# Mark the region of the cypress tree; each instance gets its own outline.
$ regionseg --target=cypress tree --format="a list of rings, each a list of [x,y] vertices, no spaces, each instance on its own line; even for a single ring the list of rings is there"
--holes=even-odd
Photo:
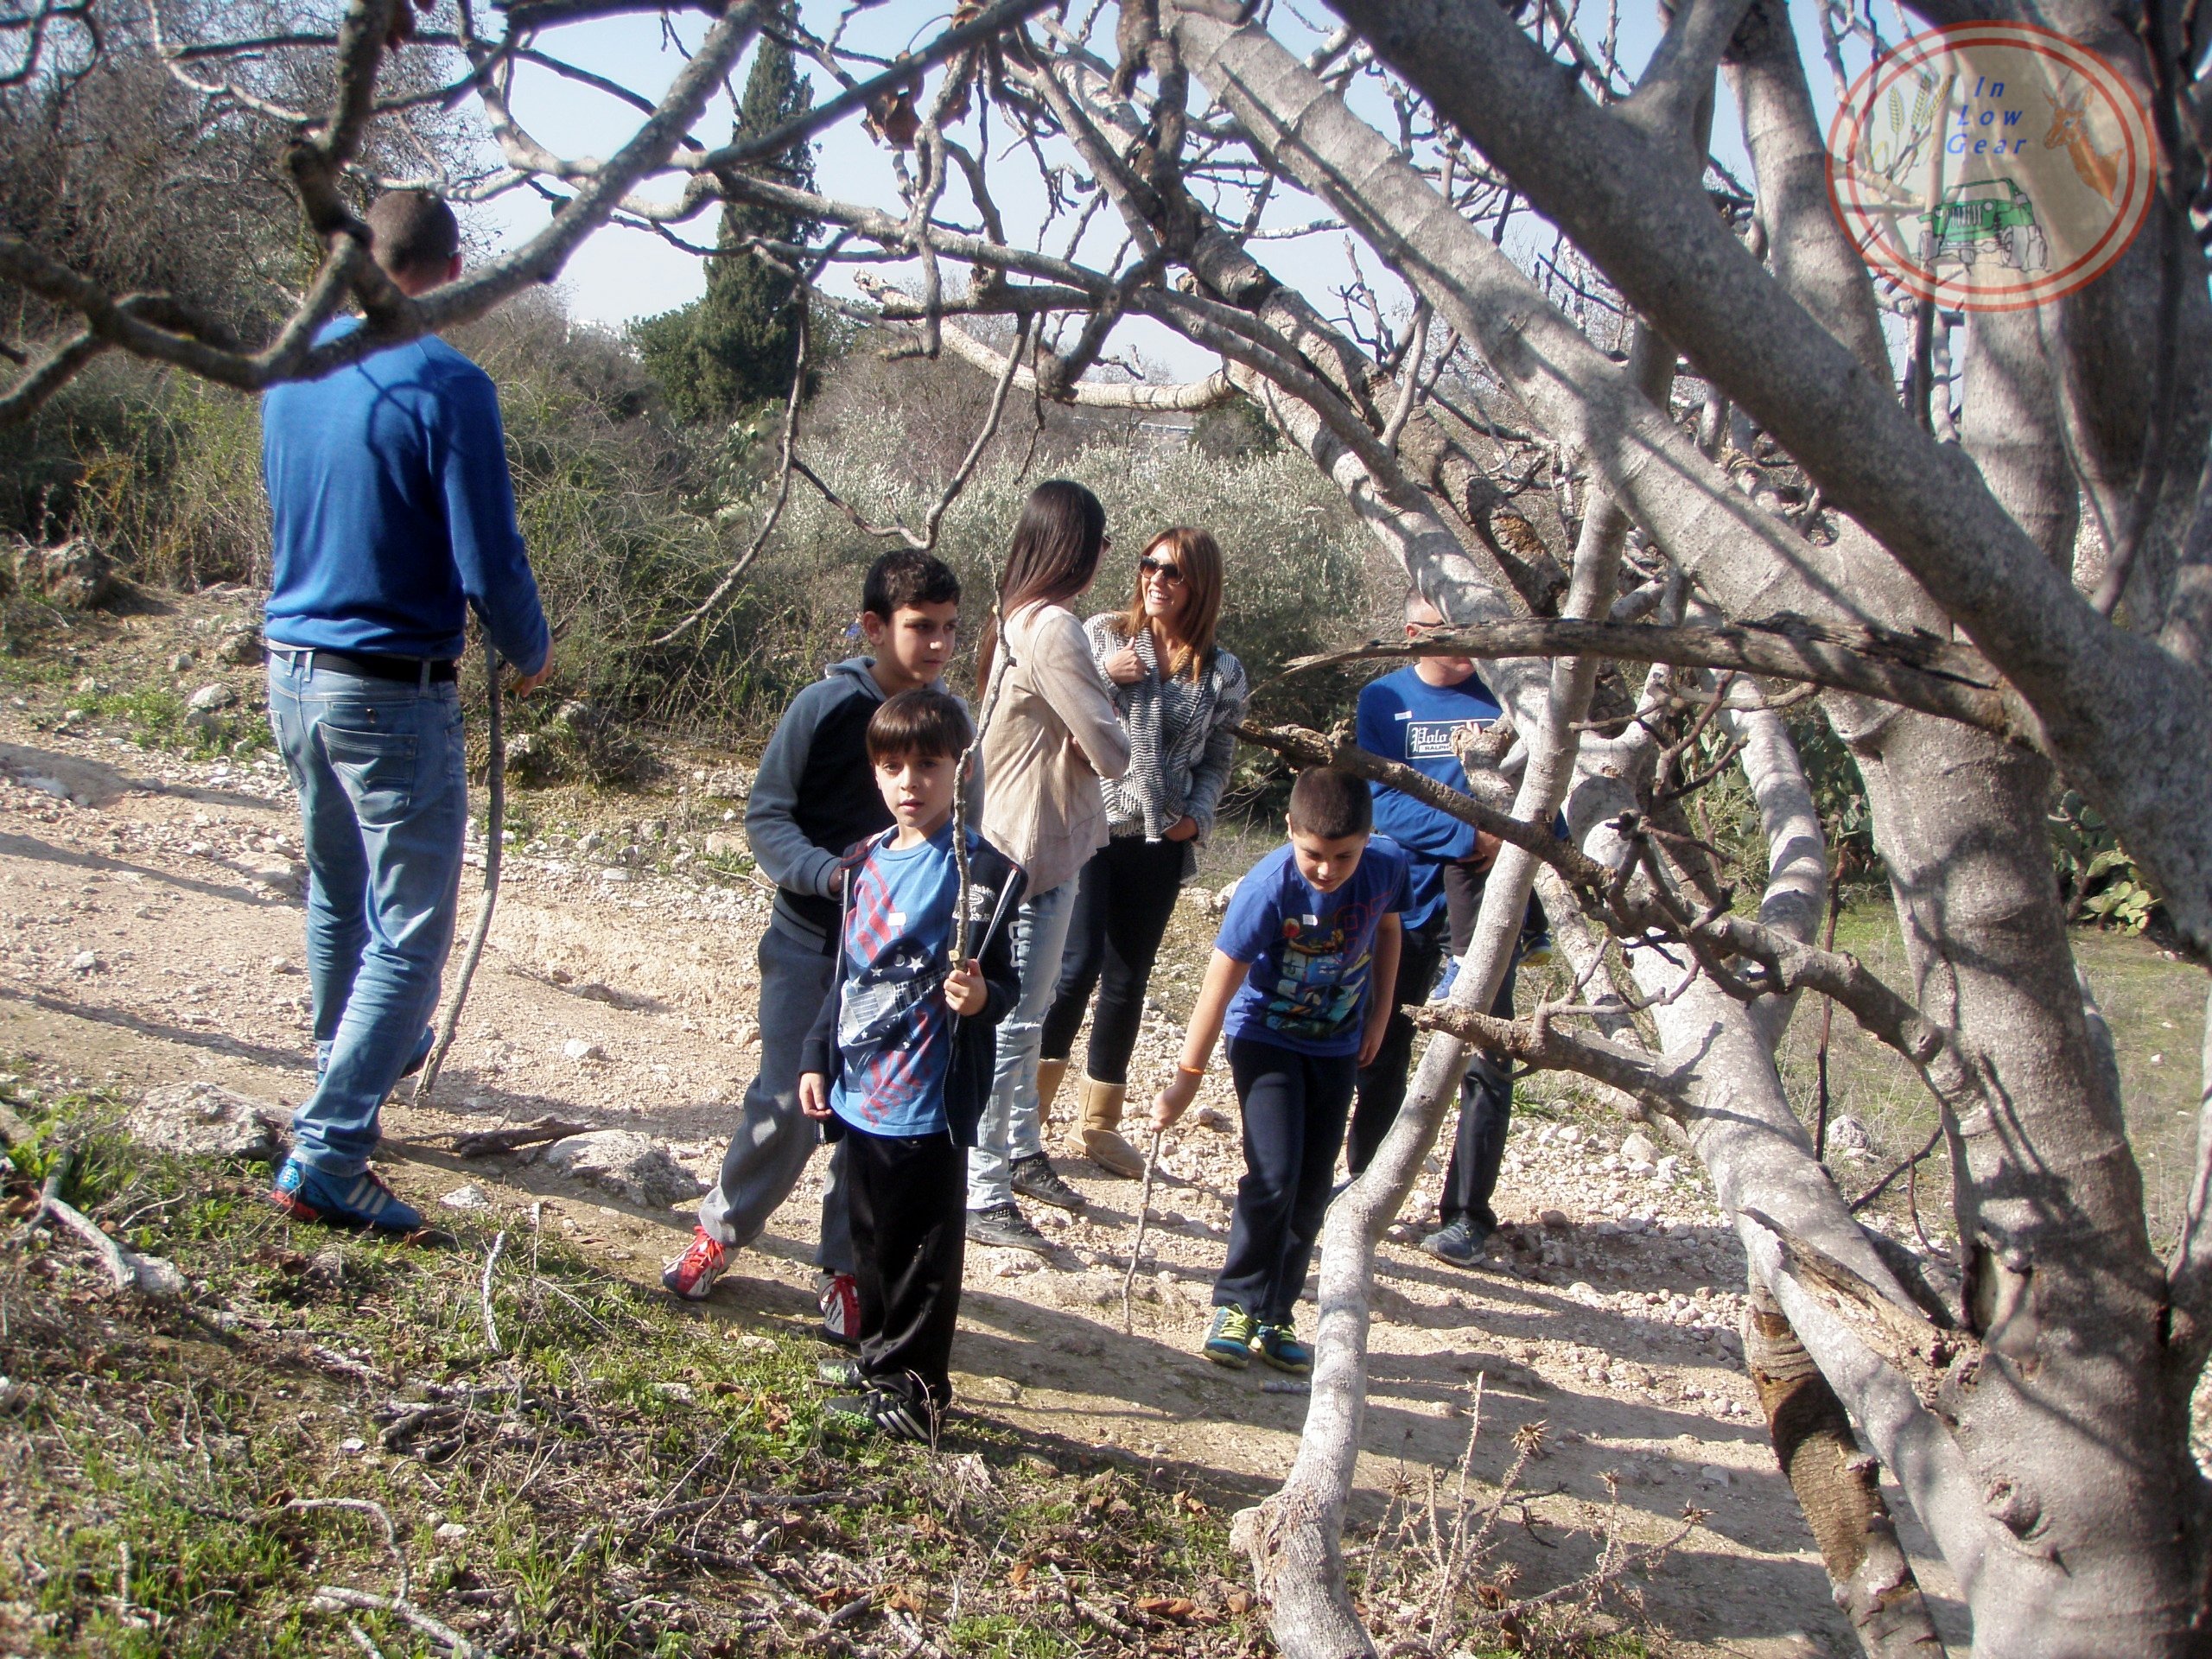
[[[645,369],[663,391],[671,414],[679,423],[728,422],[750,405],[785,398],[797,361],[798,325],[791,279],[746,249],[746,238],[758,236],[788,244],[804,243],[817,230],[813,223],[766,208],[731,203],[721,212],[717,256],[709,261],[703,298],[634,325],[634,334]],[[810,79],[797,73],[791,48],[765,31],[753,56],[732,141],[763,135],[811,106]],[[747,169],[786,186],[811,190],[814,181],[810,143],[802,143],[779,156],[753,164]]]

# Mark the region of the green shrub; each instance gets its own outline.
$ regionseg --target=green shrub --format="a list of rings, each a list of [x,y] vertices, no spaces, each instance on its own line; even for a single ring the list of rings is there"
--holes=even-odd
[[[136,579],[188,590],[220,581],[265,584],[270,572],[270,515],[261,480],[257,408],[251,397],[191,376],[120,363],[104,405],[82,397],[71,404],[71,433],[77,468],[71,492],[75,528],[107,550]]]
[[[777,423],[730,433],[671,429],[632,348],[614,334],[572,324],[550,295],[518,302],[454,335],[499,385],[520,521],[557,642],[556,695],[515,709],[517,731],[536,730],[567,699],[582,698],[602,716],[645,720],[734,743],[761,741],[795,692],[858,645],[849,636],[865,567],[897,538],[869,534],[798,478],[778,528],[745,578],[702,626],[664,647],[652,644],[706,597],[755,536],[771,502]],[[1125,604],[1142,542],[1156,530],[1186,522],[1214,530],[1229,560],[1230,588],[1222,639],[1247,662],[1264,717],[1325,726],[1349,713],[1358,677],[1343,672],[1274,681],[1281,662],[1366,632],[1401,589],[1333,489],[1302,457],[1278,449],[1228,458],[1173,444],[1134,423],[1066,422],[1053,412],[1038,456],[1014,421],[945,517],[937,546],[964,580],[969,651],[983,625],[996,563],[1029,488],[1048,472],[1083,480],[1101,495],[1117,543],[1084,610]],[[218,581],[266,582],[270,553],[254,400],[190,378],[119,360],[99,365],[1,460],[26,534],[92,536],[132,578],[188,589]],[[942,488],[941,451],[964,448],[973,427],[945,398],[973,389],[940,364],[906,382],[860,351],[836,364],[824,394],[849,372],[870,395],[824,397],[823,416],[802,423],[805,460],[872,524],[920,527]],[[620,734],[603,719],[596,728],[613,754]],[[1247,757],[1249,785],[1268,773],[1258,757]],[[952,678],[965,686],[972,659],[963,657]]]
[[[2056,871],[2069,921],[2088,920],[2132,934],[2142,933],[2160,911],[2160,901],[2100,815],[2075,790],[2064,789],[2048,816]]]

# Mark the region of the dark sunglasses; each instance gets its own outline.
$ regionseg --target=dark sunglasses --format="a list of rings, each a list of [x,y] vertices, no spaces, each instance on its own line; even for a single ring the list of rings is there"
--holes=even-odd
[[[1188,580],[1175,563],[1147,555],[1139,561],[1139,569],[1141,575],[1158,575],[1180,586]]]

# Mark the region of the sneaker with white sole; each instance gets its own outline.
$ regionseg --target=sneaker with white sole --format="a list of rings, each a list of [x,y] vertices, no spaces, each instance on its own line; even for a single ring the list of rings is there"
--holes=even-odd
[[[967,1241],[987,1247],[1025,1249],[1041,1255],[1049,1254],[1052,1246],[1011,1201],[969,1211],[966,1222]]]
[[[268,1197],[279,1211],[296,1220],[412,1236],[425,1230],[421,1212],[398,1198],[372,1169],[346,1175],[328,1174],[292,1156],[280,1167]]]
[[[728,1249],[702,1225],[696,1228],[694,1239],[685,1251],[664,1268],[661,1276],[665,1287],[674,1294],[692,1300],[706,1300],[728,1263]]]
[[[1240,1370],[1249,1367],[1251,1345],[1257,1334],[1257,1323],[1243,1306],[1230,1303],[1217,1309],[1201,1350],[1202,1356],[1211,1363]]]
[[[821,1332],[829,1340],[844,1346],[857,1347],[861,1338],[861,1307],[855,1275],[840,1272],[829,1276],[819,1290],[818,1301],[822,1311]]]
[[[1014,1160],[1011,1167],[1010,1183],[1014,1191],[1035,1201],[1071,1212],[1081,1212],[1086,1206],[1086,1199],[1053,1169],[1046,1154],[1040,1153]]]
[[[843,1420],[855,1426],[862,1423],[894,1438],[927,1444],[933,1437],[935,1414],[928,1408],[888,1389],[872,1389],[860,1395],[835,1397],[825,1402],[825,1410],[835,1418]]]
[[[1262,1360],[1274,1369],[1296,1376],[1310,1376],[1313,1367],[1313,1350],[1296,1337],[1291,1320],[1278,1323],[1262,1322],[1257,1326],[1256,1347]]]
[[[1450,1222],[1423,1238],[1421,1249],[1431,1256],[1465,1269],[1479,1267],[1484,1257],[1488,1232],[1463,1217]]]

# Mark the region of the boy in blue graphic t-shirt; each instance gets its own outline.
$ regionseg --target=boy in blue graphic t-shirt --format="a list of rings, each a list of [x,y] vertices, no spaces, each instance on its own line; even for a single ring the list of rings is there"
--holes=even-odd
[[[1213,1289],[1216,1313],[1202,1351],[1208,1360],[1242,1370],[1255,1343],[1263,1361],[1294,1375],[1311,1370],[1312,1351],[1294,1336],[1292,1309],[1302,1289],[1329,1197],[1358,1066],[1373,1058],[1390,1013],[1401,939],[1400,914],[1408,904],[1408,857],[1391,840],[1372,836],[1372,803],[1366,784],[1351,773],[1325,766],[1301,772],[1291,792],[1287,845],[1262,859],[1237,885],[1191,1018],[1176,1077],[1154,1100],[1154,1127],[1169,1128],[1188,1107],[1222,1031],[1242,1112],[1246,1173],[1238,1186],[1226,1262]]]
[[[1019,994],[1007,925],[1025,886],[1021,870],[971,830],[968,835],[969,937],[964,961],[952,960],[961,884],[952,815],[958,762],[972,735],[964,708],[947,693],[923,688],[893,696],[871,715],[865,737],[874,782],[895,824],[854,848],[844,861],[837,952],[830,991],[801,1052],[798,1095],[803,1111],[844,1146],[859,1313],[858,1395],[830,1400],[829,1408],[903,1438],[929,1440],[951,1397],[948,1362],[957,1323],[965,1249],[965,1148],[972,1146],[993,1070],[995,1027]]]

